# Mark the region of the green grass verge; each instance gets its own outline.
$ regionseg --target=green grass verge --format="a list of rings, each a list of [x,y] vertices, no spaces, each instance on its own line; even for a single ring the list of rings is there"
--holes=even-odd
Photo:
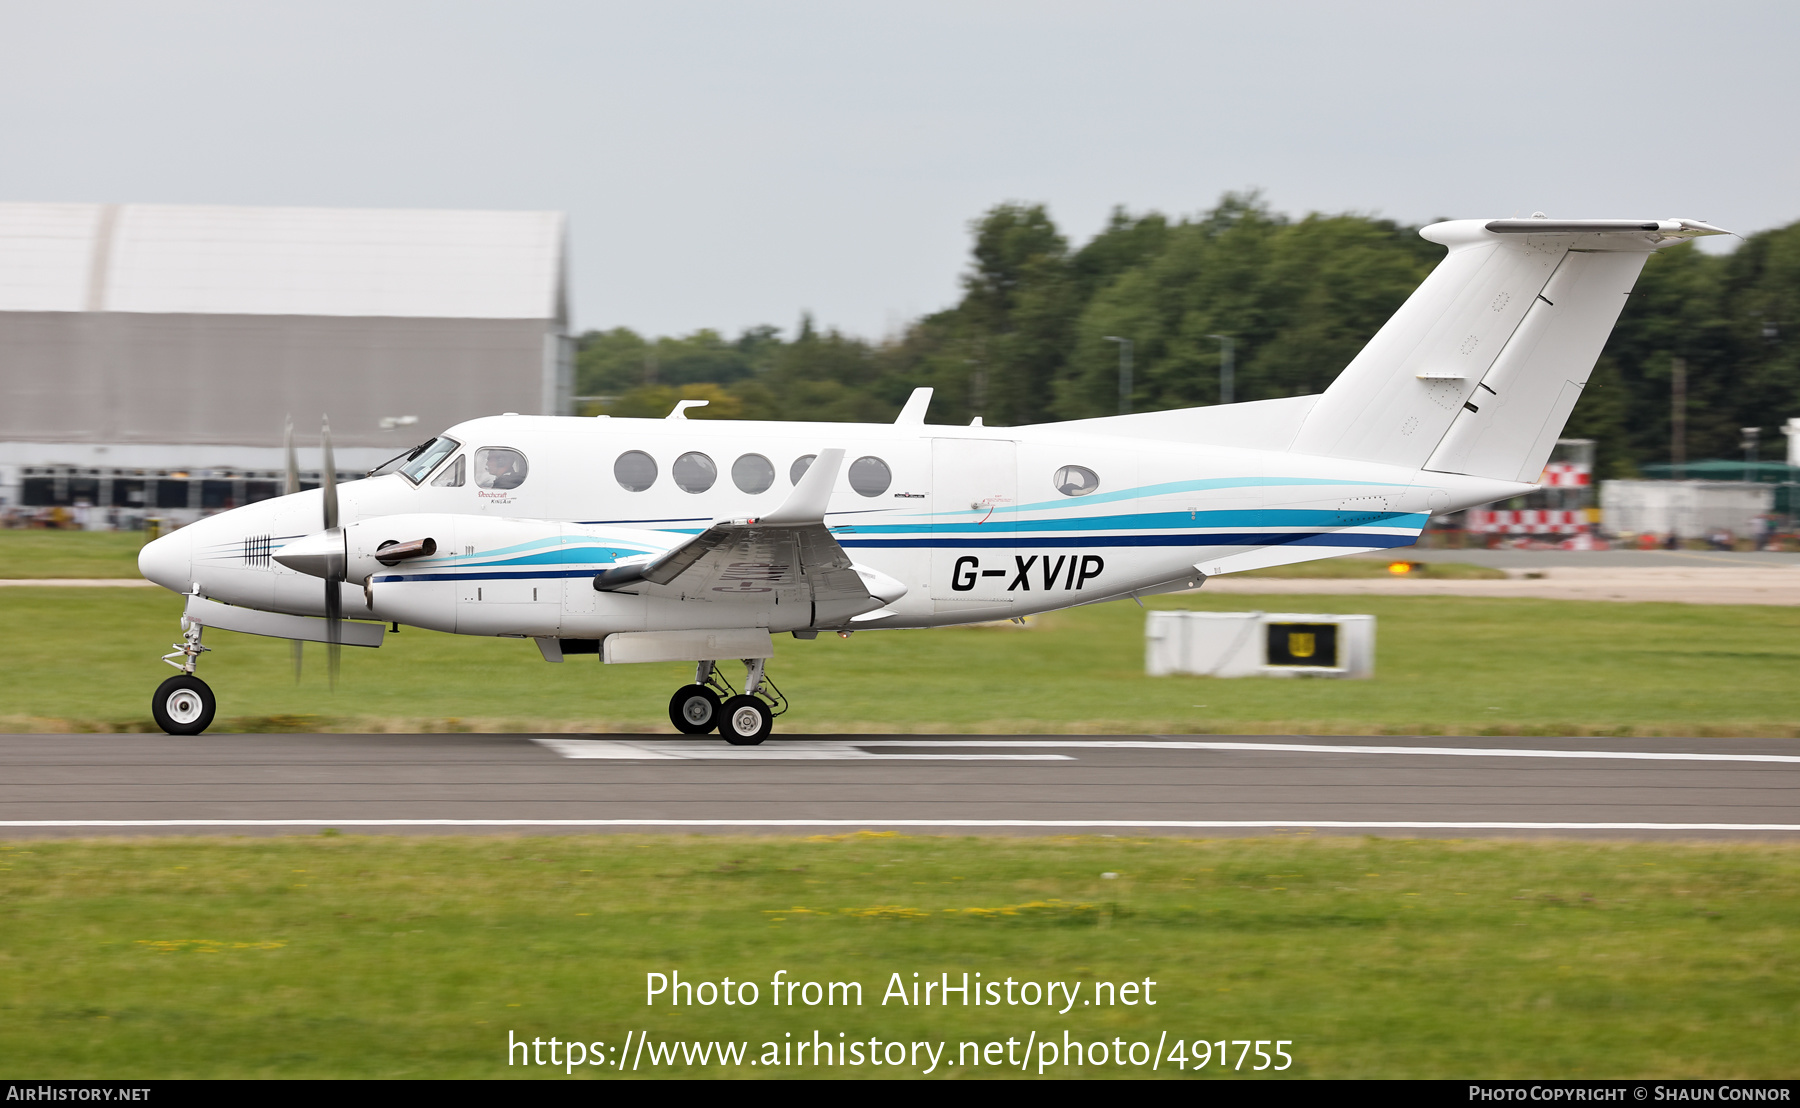
[[[0,579],[85,578],[138,578],[137,555],[145,540],[144,532],[95,532],[32,530],[0,530]]]
[[[1800,1076],[1799,850],[1791,846],[1485,842],[1303,838],[1226,840],[930,838],[856,834],[802,839],[730,837],[337,837],[0,843],[0,1053],[10,1077],[59,1078],[559,1076],[563,1068],[506,1066],[508,1034],[621,1045],[628,1031],[664,1040],[747,1041],[753,1058],[766,1042],[808,1037],[950,1042],[952,1056],[933,1076],[1018,1076],[1018,1070],[955,1065],[957,1042],[1073,1036],[1084,1041],[1291,1039],[1292,1077],[1600,1077],[1771,1078]],[[891,973],[1080,983],[1154,980],[1155,1006],[911,1007],[881,1003]],[[646,1008],[646,973],[679,971],[684,979],[758,982],[760,1005]],[[778,969],[799,980],[861,982],[863,1006],[772,1007],[769,982]],[[896,1068],[640,1067],[641,1075],[910,1076],[925,1065]],[[1148,1076],[1148,1067],[1048,1068],[1059,1076]]]
[[[1800,735],[1800,608],[1441,597],[1206,596],[1151,600],[1152,607],[1374,614],[1379,618],[1377,677],[1363,681],[1145,677],[1142,611],[1128,601],[1047,615],[1028,629],[1002,626],[828,635],[807,643],[779,635],[771,672],[795,706],[777,725],[784,733],[899,732]],[[327,691],[322,647],[308,645],[305,677],[295,686],[287,641],[212,631],[200,671],[220,695],[218,730],[668,730],[667,697],[693,673],[685,664],[602,666],[592,656],[546,665],[530,641],[470,638],[405,629],[377,650],[346,648],[339,689]],[[12,730],[145,730],[150,692],[171,672],[156,661],[174,639],[181,600],[158,589],[0,588],[0,661],[11,681],[0,707],[0,728]]]

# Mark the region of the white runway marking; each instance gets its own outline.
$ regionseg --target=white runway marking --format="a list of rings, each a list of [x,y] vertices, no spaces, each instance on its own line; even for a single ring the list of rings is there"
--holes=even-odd
[[[95,587],[99,588],[120,587],[156,587],[154,582],[140,578],[116,579],[0,579],[0,587],[14,586],[19,587],[54,587],[58,588],[79,587]]]
[[[0,828],[279,827],[645,827],[696,828],[767,827],[776,828],[874,828],[1167,829],[1298,829],[1507,830],[1800,832],[1800,824],[1742,824],[1720,823],[1313,820],[1041,820],[1019,819],[782,819],[495,819],[419,818],[377,819],[342,818],[336,819],[158,819],[130,820],[0,820]]]
[[[1245,752],[1622,760],[1800,764],[1800,755],[1733,754],[1693,752],[1657,752],[1304,744],[1186,740],[1040,739],[1029,738],[940,740],[925,736],[914,739],[779,740],[758,747],[732,747],[716,739],[638,740],[538,738],[532,740],[567,758],[637,760],[993,760],[1043,761],[1074,760],[1074,755],[1001,753],[983,754],[876,754],[869,750],[889,748],[952,748],[998,750],[1023,748],[1084,749],[1207,750]]]
[[[876,754],[859,748],[881,744],[849,741],[786,741],[759,747],[733,747],[718,739],[648,740],[536,738],[532,740],[569,759],[640,760],[728,760],[751,761],[788,760],[849,760],[1006,761],[1042,761],[1075,760],[1066,754],[975,753]],[[927,745],[922,742],[896,745]]]
[[[900,746],[990,747],[1001,746],[1051,748],[1138,749],[1165,749],[1387,755],[1636,760],[1711,761],[1749,763],[1800,763],[1800,756],[1673,752],[1576,751],[1508,748],[1479,748],[1258,743],[1179,740],[1037,740],[1026,738],[1007,740],[938,740],[923,738],[916,740],[885,739],[851,743],[866,747]]]

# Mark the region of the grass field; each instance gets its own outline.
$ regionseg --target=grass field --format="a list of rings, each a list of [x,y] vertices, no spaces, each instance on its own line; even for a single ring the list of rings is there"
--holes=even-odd
[[[1790,846],[1464,842],[1293,838],[1252,840],[919,838],[864,833],[806,839],[621,837],[330,837],[17,842],[0,844],[0,1060],[8,1078],[564,1076],[563,1067],[506,1067],[508,1033],[621,1046],[628,1031],[665,1040],[780,1042],[807,1037],[951,1042],[934,1076],[1018,1076],[1019,1070],[954,1064],[959,1041],[1073,1037],[1089,1041],[1291,1040],[1292,1077],[1793,1077],[1800,1074],[1799,851]],[[1155,1006],[921,1007],[881,1004],[891,973],[1077,984],[1153,980]],[[645,1007],[646,973],[678,971],[684,979],[758,982],[759,1006]],[[862,1006],[772,1007],[769,983],[778,969],[799,980],[861,982]],[[913,1076],[926,1067],[913,1068],[640,1067],[644,1075]],[[1148,1067],[1107,1065],[1045,1070],[1062,1076],[1149,1076]]]
[[[0,579],[65,578],[138,578],[137,555],[146,538],[143,532],[85,532],[38,530],[0,530]]]
[[[1377,614],[1379,620],[1377,677],[1367,681],[1153,678],[1143,675],[1143,612],[1127,601],[1044,616],[1033,625],[861,633],[802,642],[780,635],[770,671],[795,705],[777,724],[779,732],[983,732],[1800,735],[1800,609],[1441,597],[1208,596],[1200,594],[1151,600],[1152,607]],[[546,665],[530,641],[464,638],[405,628],[378,650],[346,648],[340,687],[327,691],[323,648],[309,645],[304,679],[294,685],[288,642],[213,631],[200,671],[221,697],[217,730],[525,730],[668,731],[666,699],[693,671],[683,664],[602,667],[592,656]],[[156,660],[176,637],[180,599],[158,589],[0,588],[0,663],[11,678],[0,700],[0,728],[14,730],[147,730],[149,693],[171,672]]]

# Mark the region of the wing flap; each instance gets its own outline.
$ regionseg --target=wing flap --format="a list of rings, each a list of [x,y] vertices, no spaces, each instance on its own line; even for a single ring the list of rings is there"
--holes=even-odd
[[[881,581],[883,597],[874,596],[864,575],[876,576],[857,568],[823,523],[772,526],[750,521],[720,522],[652,562],[610,570],[595,579],[595,588],[603,592],[627,589],[635,594],[682,600],[754,602],[759,605],[809,604],[828,607],[834,618],[876,609],[898,597],[892,582]]]

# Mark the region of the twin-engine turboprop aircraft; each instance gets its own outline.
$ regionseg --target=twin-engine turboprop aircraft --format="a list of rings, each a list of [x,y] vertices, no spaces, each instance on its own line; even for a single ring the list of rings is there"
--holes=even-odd
[[[1449,254],[1323,394],[1012,428],[926,426],[930,389],[917,389],[893,425],[686,420],[687,400],[664,420],[498,416],[465,421],[341,489],[333,487],[327,434],[326,485],[209,517],[146,545],[139,560],[146,578],[187,595],[182,640],[165,660],[183,672],[156,690],[152,713],[168,733],[203,732],[216,710],[213,693],[194,673],[206,627],[333,644],[377,647],[389,622],[462,634],[533,638],[547,661],[594,653],[607,663],[693,661],[698,672],[670,701],[672,723],[688,735],[718,730],[733,744],[761,743],[787,703],[764,671],[774,635],[943,626],[1018,617],[1084,603],[1195,588],[1211,575],[1412,544],[1431,516],[1528,492],[1540,473],[1650,251],[1720,229],[1689,220],[1531,220],[1440,222],[1421,231]],[[728,658],[747,666],[741,694],[717,667]]]

